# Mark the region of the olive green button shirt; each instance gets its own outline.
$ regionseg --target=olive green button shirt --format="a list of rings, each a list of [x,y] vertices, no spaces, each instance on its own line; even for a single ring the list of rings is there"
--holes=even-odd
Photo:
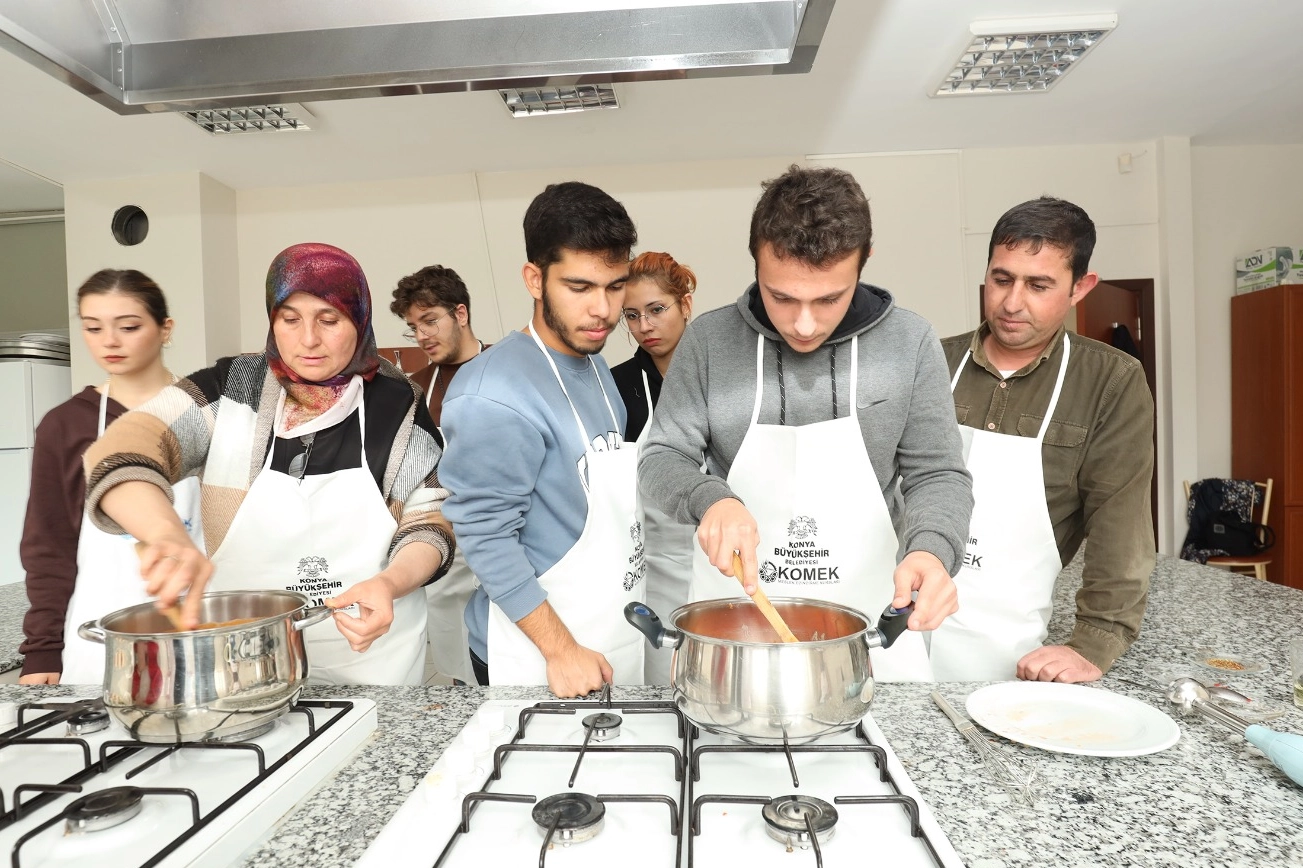
[[[1086,540],[1082,588],[1077,595],[1077,621],[1068,645],[1106,673],[1139,635],[1156,549],[1152,525],[1150,484],[1154,465],[1154,405],[1140,361],[1103,343],[1071,334],[1071,353],[1060,398],[1042,444],[1042,463],[1048,510],[1062,562],[1067,564]],[[1004,379],[988,359],[982,341],[990,331],[985,323],[979,330],[941,341],[952,376],[967,350],[972,350],[953,392],[957,422],[973,428],[1035,438],[1049,405],[1063,355],[1062,327],[1038,359]]]

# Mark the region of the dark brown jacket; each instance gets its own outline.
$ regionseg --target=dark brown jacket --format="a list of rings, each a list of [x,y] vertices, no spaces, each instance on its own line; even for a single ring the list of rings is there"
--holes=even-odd
[[[30,605],[23,622],[25,640],[19,650],[24,655],[23,674],[61,672],[64,619],[77,577],[77,551],[85,500],[85,482],[82,458],[90,444],[96,440],[100,393],[89,387],[47,413],[37,427],[32,459],[32,479],[19,555],[26,573],[26,590]],[[107,404],[106,425],[127,411],[111,397]]]

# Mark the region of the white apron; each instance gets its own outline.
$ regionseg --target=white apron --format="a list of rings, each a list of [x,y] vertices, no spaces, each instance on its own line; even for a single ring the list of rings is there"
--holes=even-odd
[[[646,603],[663,618],[689,601],[695,531],[692,526],[681,523],[654,505],[639,498],[639,518],[643,528],[647,569]],[[673,648],[644,650],[644,676],[646,685],[669,685]],[[654,413],[647,374],[643,370],[642,377],[647,403],[647,420],[637,441],[639,451],[646,441]]]
[[[872,625],[893,599],[898,540],[865,445],[857,414],[858,336],[851,341],[850,415],[801,427],[758,423],[762,401],[764,336],[757,335],[756,394],[751,423],[726,480],[757,522],[760,542],[758,554],[760,584],[771,597],[804,597],[838,603],[859,610]],[[881,681],[932,680],[923,634],[908,630],[888,649],[870,650],[874,677]],[[741,582],[720,573],[695,546],[692,600],[742,596]]]
[[[77,628],[82,624],[123,608],[151,601],[140,573],[139,557],[135,549],[135,538],[128,534],[109,534],[96,527],[88,516],[83,515],[78,543],[76,584],[65,614],[61,684],[102,684],[104,676],[105,653],[103,644],[89,642],[77,635]],[[173,505],[196,547],[203,552],[204,542],[200,517],[200,484],[197,477],[187,477],[173,486]],[[105,428],[109,388],[106,384],[100,398],[97,436],[102,436]]]
[[[216,568],[210,590],[278,589],[302,592],[315,604],[377,574],[388,564],[388,550],[398,527],[369,470],[365,453],[365,404],[359,399],[357,411],[362,444],[357,467],[320,475],[304,475],[301,481],[270,468],[274,448],[269,448],[266,463],[246,494],[219,549],[211,557]],[[414,592],[395,600],[392,627],[363,653],[354,652],[331,619],[304,630],[311,682],[334,684],[421,685],[424,671],[426,614],[424,593]],[[283,389],[274,420],[278,428],[285,399]]]
[[[464,612],[478,585],[459,547],[448,571],[440,580],[423,588],[427,610],[427,632],[432,667],[437,671],[465,683],[473,685],[477,683],[470,661],[468,628],[465,623]],[[428,408],[441,367],[437,365],[423,397]]]
[[[1015,679],[1017,661],[1043,644],[1052,612],[1054,587],[1062,565],[1047,507],[1042,464],[1042,442],[1057,405],[1069,361],[1070,343],[1065,333],[1064,352],[1050,404],[1036,438],[1005,434],[959,425],[967,467],[973,478],[974,505],[963,567],[955,579],[960,609],[932,633],[931,658],[938,681],[994,681]],[[952,393],[970,356],[966,352],[952,380]]]
[[[614,671],[613,684],[643,684],[643,636],[626,623],[622,610],[629,602],[644,602],[646,568],[641,527],[636,518],[637,448],[596,450],[568,393],[554,361],[532,329],[530,333],[550,367],[572,411],[585,452],[587,469],[587,515],[581,535],[569,551],[538,579],[553,609],[580,645],[603,654]],[[492,684],[547,685],[546,662],[537,647],[497,605],[490,601],[488,623],[489,674]],[[620,431],[618,420],[599,377],[598,382],[611,416],[613,431]],[[594,376],[598,367],[590,356]]]

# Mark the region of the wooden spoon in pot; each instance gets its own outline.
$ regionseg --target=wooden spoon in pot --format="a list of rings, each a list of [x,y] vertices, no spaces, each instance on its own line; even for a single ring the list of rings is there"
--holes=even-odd
[[[763,590],[758,585],[755,592],[751,597],[752,600],[779,636],[784,643],[795,643],[799,641],[776,610]],[[733,562],[736,579],[745,586],[742,562],[739,553],[735,552]]]
[[[179,606],[175,605],[158,609],[169,621],[176,632],[184,632],[185,629],[182,623],[182,616]],[[143,557],[146,546],[145,542],[137,541],[135,544],[135,549],[138,557]]]

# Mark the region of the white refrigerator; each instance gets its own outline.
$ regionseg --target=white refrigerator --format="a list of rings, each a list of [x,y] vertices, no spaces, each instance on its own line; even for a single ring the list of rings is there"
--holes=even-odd
[[[0,360],[0,585],[23,581],[24,575],[19,556],[19,543],[21,538],[31,477],[31,460],[35,428],[47,411],[70,398],[71,392],[70,368],[67,362],[6,358]]]

